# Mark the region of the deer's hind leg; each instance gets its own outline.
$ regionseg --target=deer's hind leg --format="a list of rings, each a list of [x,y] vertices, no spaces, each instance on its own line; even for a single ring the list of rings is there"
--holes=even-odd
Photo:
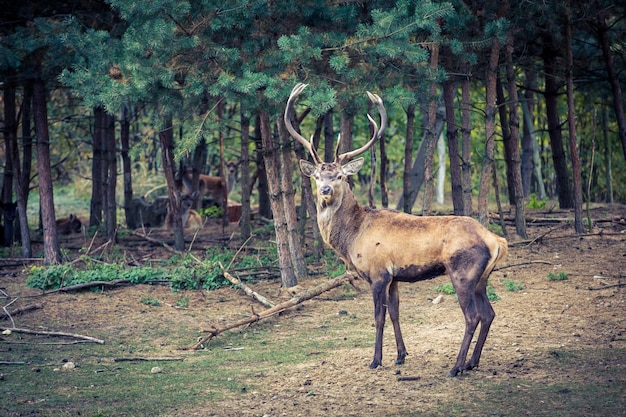
[[[458,356],[454,366],[447,375],[452,378],[459,373],[476,366],[492,320],[495,315],[486,295],[486,279],[484,272],[490,258],[490,252],[486,246],[475,246],[458,252],[451,258],[448,270],[452,283],[455,288],[460,306],[465,318],[465,331]],[[465,367],[465,362],[474,334],[480,322],[481,330],[479,336],[480,350],[475,349],[470,363]],[[475,361],[474,366],[469,366]],[[484,282],[481,281],[484,276]]]
[[[399,315],[399,298],[398,283],[394,280],[389,287],[388,306],[389,315],[393,325],[398,354],[395,363],[396,365],[400,365],[404,363],[407,353],[400,328]]]

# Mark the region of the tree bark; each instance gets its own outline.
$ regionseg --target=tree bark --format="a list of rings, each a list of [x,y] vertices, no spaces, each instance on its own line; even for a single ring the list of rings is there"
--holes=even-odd
[[[6,184],[9,192],[4,196],[9,199],[3,199],[3,203],[8,204],[12,207],[12,190],[15,189],[16,199],[16,210],[4,211],[4,243],[8,246],[10,246],[19,239],[20,234],[28,235],[28,226],[25,231],[16,229],[16,213],[19,217],[18,225],[28,225],[26,213],[26,205],[22,193],[19,153],[17,135],[17,126],[15,92],[15,85],[12,81],[6,80],[4,87],[4,131],[6,143],[7,161],[7,166],[13,168],[11,173],[5,172],[5,182],[7,177],[12,180],[12,184]],[[28,238],[27,251],[22,242],[22,257],[30,257],[30,241]]]
[[[289,259],[290,253],[287,225],[280,187],[280,183],[279,160],[271,131],[269,115],[266,111],[260,114],[260,126],[265,167],[267,174],[269,192],[275,227],[277,251],[283,287],[291,287],[297,285],[297,280],[291,260]]]
[[[444,126],[444,113],[443,109],[439,109],[436,114],[436,122],[434,135],[426,132],[424,134],[413,163],[410,174],[411,181],[409,189],[409,196],[408,205],[405,205],[404,194],[400,199],[397,206],[397,210],[400,210],[404,207],[408,207],[410,212],[411,212],[425,178],[425,172],[426,154],[429,148],[432,153],[434,150],[434,144],[427,143],[440,135]]]
[[[282,205],[282,209],[285,215],[286,227],[288,241],[289,257],[292,263],[296,281],[308,278],[308,274],[301,244],[298,233],[298,220],[295,208],[295,190],[292,185],[293,177],[293,152],[290,141],[291,139],[281,118],[277,124],[280,143],[278,154],[278,164],[280,179],[280,185]]]
[[[404,170],[403,177],[403,194],[401,198],[403,202],[402,209],[405,213],[412,213],[412,205],[410,201],[411,187],[411,165],[413,149],[414,137],[415,109],[415,104],[410,104],[406,110],[407,120],[405,144]]]
[[[620,139],[625,160],[626,160],[626,116],[624,112],[623,99],[619,77],[616,70],[610,47],[610,42],[608,29],[604,15],[598,17],[597,32],[603,55],[605,65],[609,82],[611,86],[613,99],[613,107],[618,125]]]
[[[453,206],[453,211],[455,215],[464,215],[465,210],[463,206],[464,202],[463,198],[462,175],[461,170],[462,162],[459,151],[459,139],[455,113],[454,101],[455,89],[455,81],[449,80],[443,84],[443,95],[446,112],[446,134],[448,146],[448,150],[450,162],[451,187]]]
[[[104,186],[104,234],[107,239],[114,241],[115,239],[117,223],[117,208],[116,199],[117,177],[117,160],[116,149],[115,126],[115,118],[112,114],[105,113],[105,127],[104,131],[105,151]]]
[[[511,173],[511,181],[512,189],[509,189],[509,193],[513,192],[513,204],[515,207],[515,212],[516,234],[522,238],[527,239],[527,234],[525,216],[524,196],[522,184],[521,171],[521,162],[519,150],[519,111],[518,113],[519,101],[513,61],[513,38],[509,33],[505,50],[505,56],[508,92],[509,122],[510,128],[509,141],[504,143],[505,149],[508,157],[507,164]]]
[[[174,171],[175,170],[174,153],[173,127],[171,115],[166,118],[163,128],[159,133],[159,138],[161,147],[163,168],[166,179],[168,190],[168,196],[169,200],[168,209],[173,215],[174,245],[176,250],[184,251],[185,246],[179,193],[176,186]]]
[[[545,88],[544,97],[546,105],[546,112],[549,136],[553,162],[557,181],[557,192],[560,207],[564,209],[573,207],[573,201],[567,166],[559,117],[558,108],[558,101],[557,68],[557,64],[556,57],[559,51],[552,45],[552,41],[549,35],[544,35],[544,48],[542,56],[544,63],[545,80],[544,78]]]
[[[573,177],[574,206],[575,216],[574,226],[576,232],[580,234],[584,232],[582,220],[582,197],[581,168],[577,145],[577,137],[574,95],[573,66],[572,36],[571,11],[570,6],[572,0],[567,0],[566,5],[567,12],[565,26],[566,71],[566,84],[568,112],[568,122],[569,140]]]
[[[436,101],[438,83],[432,82],[430,86],[430,93],[428,111],[428,123],[425,135],[427,136],[426,145],[426,150],[424,164],[424,173],[425,189],[424,187],[422,214],[427,215],[431,213],[431,208],[434,189],[434,154],[436,142],[442,133],[436,129],[438,107]],[[438,68],[439,54],[439,45],[435,43],[430,47],[430,58],[429,67],[433,77]]]
[[[485,122],[485,149],[482,164],[478,202],[478,221],[486,227],[488,224],[488,206],[489,184],[491,180],[494,161],[495,135],[496,93],[497,73],[500,49],[500,43],[496,40],[491,47],[485,79],[486,93]]]
[[[249,141],[250,118],[244,114],[243,108],[240,115],[241,135],[240,181],[241,183],[241,200],[242,208],[241,217],[239,223],[241,233],[242,241],[246,241],[251,235],[251,208],[250,203],[251,189],[249,167],[250,169]]]
[[[271,219],[273,215],[270,199],[267,174],[264,158],[264,149],[261,130],[261,120],[258,114],[255,119],[255,133],[254,138],[257,151],[256,153],[257,157],[256,161],[257,171],[257,187],[259,207],[259,215],[264,218]]]
[[[40,205],[43,229],[44,261],[47,265],[59,264],[61,260],[60,248],[58,242],[54,206],[49,146],[50,142],[48,127],[46,92],[43,80],[39,78],[34,82],[33,91],[33,102],[35,126],[37,138],[37,158],[38,164]]]
[[[129,154],[130,148],[130,127],[129,106],[125,104],[121,107],[120,126],[120,133],[121,155],[123,174],[123,189],[124,199],[123,205],[127,227],[133,229],[137,226],[133,224],[134,219],[131,220],[131,207],[133,196],[132,171],[131,162]]]
[[[471,118],[471,95],[470,74],[471,68],[469,62],[464,65],[464,71],[465,75],[461,83],[462,94],[461,103],[461,130],[462,148],[461,152],[462,168],[463,208],[463,215],[467,216],[471,216],[473,212],[472,189],[472,184],[471,145],[471,131],[472,127]]]
[[[93,109],[94,117],[94,122],[92,150],[93,154],[92,167],[92,193],[90,207],[90,217],[89,226],[100,226],[102,221],[104,186],[104,180],[103,171],[105,164],[105,136],[104,132],[105,120],[105,110],[101,107],[97,107]]]

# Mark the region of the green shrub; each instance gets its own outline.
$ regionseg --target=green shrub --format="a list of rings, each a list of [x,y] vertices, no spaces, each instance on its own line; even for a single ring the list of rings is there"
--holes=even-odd
[[[529,200],[527,204],[526,205],[527,208],[532,209],[540,209],[545,207],[546,201],[544,200],[540,200],[535,193],[531,193],[529,196]]]
[[[520,291],[524,289],[524,285],[520,282],[509,279],[503,279],[502,283],[506,289],[507,290],[512,292],[516,291]]]
[[[564,272],[559,272],[558,274],[550,273],[548,275],[548,279],[551,281],[563,281],[568,280],[568,275]]]
[[[452,295],[456,294],[456,292],[452,284],[451,283],[447,283],[445,284],[439,285],[434,287],[434,291],[442,293],[448,295]]]

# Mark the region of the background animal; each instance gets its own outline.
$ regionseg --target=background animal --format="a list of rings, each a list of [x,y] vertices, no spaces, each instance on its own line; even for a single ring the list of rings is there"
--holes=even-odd
[[[74,214],[70,214],[69,217],[61,218],[56,220],[57,229],[57,233],[60,234],[67,235],[73,233],[82,233],[82,223],[80,219],[76,216]]]
[[[131,229],[135,229],[141,227],[159,227],[163,225],[168,212],[168,198],[164,197],[160,197],[151,202],[150,202],[143,196],[139,198],[134,198],[131,203],[131,209],[129,218],[127,220],[127,226]]]
[[[362,158],[353,159],[368,150],[382,135],[387,123],[386,112],[380,97],[368,92],[369,98],[378,108],[381,118],[381,127],[368,115],[373,135],[369,142],[359,149],[339,155],[337,145],[334,162],[326,163],[320,158],[312,143],[306,140],[291,124],[294,111],[292,104],[307,85],[298,83],[293,89],[287,103],[284,120],[290,134],[310,152],[314,162],[300,161],[301,170],[304,175],[314,179],[317,186],[317,220],[322,237],[343,259],[348,269],[355,272],[369,283],[373,295],[376,336],[373,360],[370,365],[372,369],[382,365],[383,333],[387,309],[393,325],[397,348],[396,364],[403,364],[407,353],[400,328],[399,315],[399,282],[415,282],[432,278],[445,274],[449,275],[456,292],[466,323],[464,336],[457,359],[448,376],[453,376],[478,366],[482,350],[495,314],[486,294],[488,278],[496,263],[507,254],[507,241],[492,233],[476,221],[468,217],[444,216],[440,217],[416,216],[391,210],[378,210],[362,207],[357,201],[346,179],[358,172],[364,162]],[[471,359],[465,362],[475,331],[480,323],[480,330]]]
[[[197,230],[203,228],[203,222],[201,216],[196,211],[191,208],[194,202],[198,197],[199,193],[196,191],[191,194],[183,195],[179,193],[180,202],[181,206],[182,220],[183,227],[186,229],[190,229]],[[165,228],[169,230],[173,229],[174,217],[173,212],[168,212],[165,223]]]

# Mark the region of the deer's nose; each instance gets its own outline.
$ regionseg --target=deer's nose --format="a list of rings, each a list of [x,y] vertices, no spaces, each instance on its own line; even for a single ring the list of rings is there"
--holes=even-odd
[[[323,195],[328,195],[332,193],[332,189],[329,185],[325,185],[320,188],[320,193]]]

